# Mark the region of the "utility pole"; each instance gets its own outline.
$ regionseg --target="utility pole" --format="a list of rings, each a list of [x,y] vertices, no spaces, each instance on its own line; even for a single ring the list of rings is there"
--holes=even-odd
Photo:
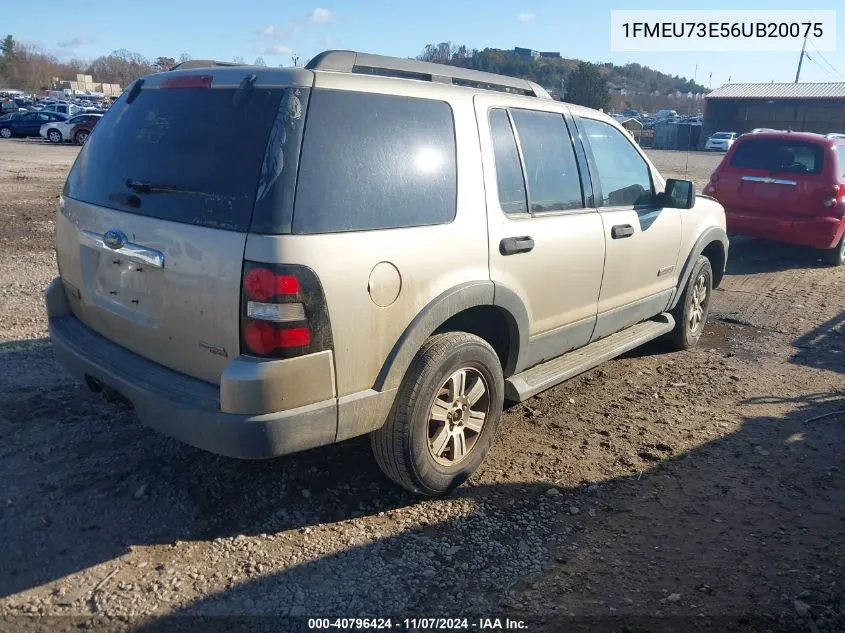
[[[799,78],[802,65],[803,57],[804,59],[806,47],[809,34],[809,30],[804,39],[799,59],[795,80],[796,85],[799,81]]]

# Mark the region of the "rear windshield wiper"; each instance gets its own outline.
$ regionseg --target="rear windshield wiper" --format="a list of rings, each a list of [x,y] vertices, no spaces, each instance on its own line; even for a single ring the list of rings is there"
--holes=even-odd
[[[127,187],[138,193],[144,194],[165,193],[173,193],[195,195],[211,195],[206,192],[188,189],[173,185],[157,185],[132,179],[127,179],[125,183]]]

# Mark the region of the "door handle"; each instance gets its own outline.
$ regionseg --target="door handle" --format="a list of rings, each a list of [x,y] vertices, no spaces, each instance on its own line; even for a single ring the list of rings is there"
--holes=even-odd
[[[613,239],[618,239],[630,237],[634,234],[634,229],[629,223],[624,225],[617,225],[613,226],[611,231],[611,235]]]
[[[518,237],[503,238],[500,243],[500,253],[504,256],[521,253],[530,252],[534,247],[534,240],[529,236],[522,236]]]

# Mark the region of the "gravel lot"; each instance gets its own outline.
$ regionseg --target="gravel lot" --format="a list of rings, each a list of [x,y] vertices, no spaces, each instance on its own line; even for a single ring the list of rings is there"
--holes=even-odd
[[[845,272],[822,267],[813,251],[735,238],[723,288],[717,292],[705,339],[695,351],[674,354],[652,344],[507,411],[493,450],[479,473],[449,499],[419,501],[390,485],[376,468],[364,439],[267,462],[238,462],[192,449],[141,427],[130,411],[106,404],[64,376],[52,358],[40,293],[56,271],[52,245],[54,203],[77,149],[26,141],[2,141],[0,145],[0,434],[0,541],[0,612],[7,631],[37,622],[22,615],[78,616],[46,621],[51,629],[104,617],[132,626],[169,622],[172,615],[439,616],[475,615],[529,620],[533,631],[571,629],[577,622],[596,630],[621,618],[643,616],[668,627],[726,630],[720,617],[755,616],[736,630],[845,631],[845,485],[842,480],[845,433]],[[689,176],[702,188],[720,156],[651,151],[664,176]],[[600,619],[560,621],[571,615]]]

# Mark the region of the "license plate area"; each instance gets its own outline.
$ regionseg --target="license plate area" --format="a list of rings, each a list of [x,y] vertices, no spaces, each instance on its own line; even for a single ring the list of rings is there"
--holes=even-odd
[[[94,274],[86,278],[92,280],[89,290],[89,299],[97,307],[147,327],[155,327],[162,311],[163,299],[163,269],[151,266],[121,253],[113,253],[82,245],[81,250],[81,258],[84,268],[92,270]]]

